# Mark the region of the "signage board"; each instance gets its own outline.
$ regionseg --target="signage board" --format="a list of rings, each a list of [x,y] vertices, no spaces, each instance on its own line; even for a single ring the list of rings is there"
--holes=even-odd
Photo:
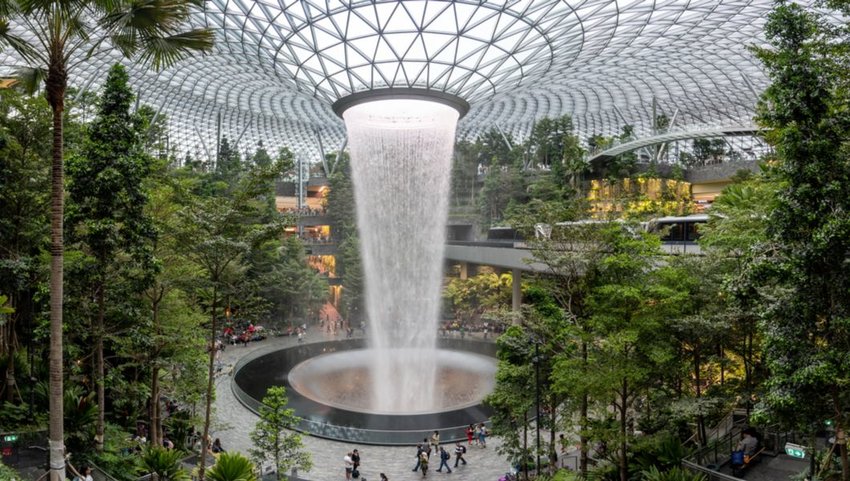
[[[805,458],[806,448],[803,446],[791,443],[785,443],[785,450],[786,454],[792,457],[803,459]]]

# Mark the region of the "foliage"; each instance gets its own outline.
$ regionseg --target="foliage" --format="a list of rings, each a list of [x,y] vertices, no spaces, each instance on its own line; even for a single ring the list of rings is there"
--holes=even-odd
[[[519,326],[512,326],[497,340],[499,360],[494,390],[485,398],[485,402],[494,409],[491,418],[493,434],[502,438],[502,444],[497,448],[500,454],[510,459],[528,459],[531,455],[527,445],[527,432],[530,423],[529,414],[534,405],[534,396],[527,395],[534,392],[534,370],[530,359],[528,334]]]
[[[343,286],[339,309],[343,317],[350,321],[356,321],[357,313],[364,313],[364,296],[365,288],[362,269],[359,240],[357,233],[357,217],[355,209],[354,189],[350,173],[350,168],[348,156],[344,155],[335,171],[329,178],[330,190],[326,198],[328,214],[331,220],[331,226],[333,237],[338,243],[338,252],[336,265],[337,275],[343,278]]]
[[[51,478],[64,478],[63,445],[63,318],[64,248],[63,229],[64,207],[64,119],[70,74],[76,66],[69,60],[79,55],[90,56],[102,48],[106,50],[113,48],[126,57],[135,57],[143,63],[150,63],[157,69],[167,67],[194,51],[209,51],[212,47],[213,32],[207,28],[185,29],[190,13],[197,3],[187,0],[153,3],[142,9],[132,2],[103,2],[95,0],[72,0],[58,4],[52,1],[26,1],[13,0],[3,2],[0,11],[0,47],[13,49],[28,66],[19,72],[19,78],[33,92],[43,81],[47,100],[52,112],[52,147],[50,195],[51,210],[50,247],[51,253],[49,290],[50,296],[50,383],[49,437],[52,444],[61,447],[50,451]],[[16,29],[10,28],[13,22],[26,25],[24,37],[15,35]]]
[[[79,465],[86,464],[93,464],[98,466],[118,481],[137,481],[140,468],[139,463],[139,456],[135,451],[139,444],[132,440],[129,433],[109,422],[106,426],[105,446],[102,452],[85,453],[82,457],[85,463],[79,461],[79,457],[75,456],[75,464]]]
[[[659,469],[662,471],[667,471],[679,467],[681,461],[691,454],[693,450],[686,447],[677,437],[666,433],[659,436],[653,436],[639,440],[632,448],[636,468],[644,472],[648,469]]]
[[[238,453],[222,453],[218,458],[215,465],[208,472],[206,478],[211,481],[257,481],[254,466],[248,458]]]
[[[181,481],[189,479],[189,473],[181,467],[182,452],[177,450],[152,445],[145,447],[139,460],[141,467],[145,472],[155,474],[159,476],[160,481]]]
[[[98,415],[98,409],[95,399],[95,392],[84,393],[80,386],[72,385],[64,390],[64,411],[65,441],[69,452],[84,452],[90,449],[90,445]],[[42,389],[46,390],[46,386],[42,385]]]
[[[727,146],[727,141],[721,138],[714,139],[693,139],[690,152],[680,152],[678,160],[683,166],[689,168],[719,163],[734,155],[734,151]]]
[[[679,467],[674,467],[660,472],[657,467],[653,466],[642,472],[643,480],[646,481],[705,481],[706,477],[700,473],[694,473]]]
[[[285,387],[271,387],[267,392],[260,407],[260,418],[250,436],[252,442],[255,446],[250,451],[252,457],[259,465],[269,460],[276,467],[277,479],[281,479],[290,469],[309,470],[312,466],[312,458],[310,453],[306,451],[300,434],[290,430],[301,421],[291,408],[286,408],[288,402]]]
[[[591,216],[600,219],[622,218],[633,220],[647,220],[651,218],[669,215],[682,215],[690,213],[693,207],[689,183],[673,179],[664,179],[647,174],[629,178],[592,180],[587,193],[587,199],[592,209]]]
[[[837,431],[846,430],[850,423],[850,349],[850,272],[845,268],[850,251],[850,155],[846,147],[850,113],[847,109],[847,48],[850,32],[844,28],[834,28],[822,14],[795,4],[779,2],[769,16],[765,31],[769,46],[755,50],[771,81],[759,104],[757,122],[770,129],[766,140],[776,148],[777,177],[781,186],[767,228],[768,241],[754,257],[752,270],[747,281],[758,289],[764,306],[762,321],[765,356],[770,375],[765,385],[764,405],[771,420],[789,428],[812,432],[817,431],[827,417],[832,419]],[[842,479],[850,480],[850,466],[846,446],[841,445]],[[835,2],[827,6],[840,6],[844,2]]]
[[[23,478],[18,475],[18,473],[11,468],[2,463],[2,460],[0,460],[0,479],[8,481],[21,481]]]
[[[624,153],[612,158],[599,156],[594,159],[589,166],[589,172],[591,177],[597,179],[618,179],[627,178],[634,174],[635,167],[637,160],[637,154],[633,151]],[[590,151],[595,152],[607,149],[617,143],[623,143],[634,139],[634,126],[626,124],[621,127],[621,133],[617,136],[606,137],[599,134],[594,134],[587,139],[587,143]]]
[[[511,303],[511,297],[512,275],[507,273],[499,275],[490,272],[480,274],[466,279],[454,278],[450,280],[443,290],[443,305],[454,313],[456,319],[461,321],[474,320],[489,312],[494,314]]]
[[[0,90],[0,292],[7,295],[8,305],[16,311],[4,316],[0,313],[0,358],[7,358],[2,377],[15,376],[20,367],[16,354],[21,344],[33,345],[29,333],[33,330],[42,307],[43,297],[37,294],[44,286],[46,271],[40,257],[48,242],[48,199],[51,113],[45,99],[29,97],[14,89]],[[33,389],[31,382],[20,386],[16,382],[5,389],[4,398],[10,401],[17,399],[18,388]]]
[[[144,118],[130,110],[134,97],[129,85],[129,78],[124,66],[116,65],[110,69],[94,119],[88,128],[80,151],[70,156],[67,162],[69,203],[66,212],[69,243],[93,259],[78,265],[88,272],[82,273],[72,271],[70,281],[81,284],[78,300],[84,311],[90,311],[89,322],[87,330],[90,334],[95,363],[94,378],[97,388],[99,414],[96,439],[98,450],[102,449],[106,409],[104,352],[108,318],[130,320],[136,316],[133,307],[122,302],[126,297],[119,293],[126,283],[137,283],[133,290],[144,289],[149,282],[154,268],[150,247],[156,232],[144,210],[148,199],[142,185],[151,172],[152,159],[144,152],[143,136],[147,127]],[[92,293],[93,306],[87,306],[82,300],[87,292]],[[110,332],[115,329],[115,323],[110,323]]]
[[[709,212],[709,222],[707,227],[701,231],[700,245],[707,248],[718,249],[721,253],[739,256],[747,254],[750,248],[767,240],[767,229],[769,216],[776,206],[779,184],[775,174],[776,169],[767,164],[762,164],[762,169],[759,175],[750,177],[728,185],[715,200]]]
[[[307,255],[301,242],[296,236],[285,238],[280,249],[281,259],[273,269],[270,281],[277,287],[277,293],[278,302],[285,306],[286,316],[291,323],[293,319],[303,319],[315,316],[326,300],[328,287],[327,282],[312,268],[307,263]]]

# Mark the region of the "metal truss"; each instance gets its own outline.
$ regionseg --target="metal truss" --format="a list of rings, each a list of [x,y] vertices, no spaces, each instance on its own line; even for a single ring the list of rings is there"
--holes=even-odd
[[[207,157],[219,127],[231,140],[238,139],[240,150],[252,150],[261,139],[271,149],[286,145],[303,157],[321,162],[323,147],[343,145],[345,129],[330,107],[333,102],[352,93],[381,88],[423,88],[459,96],[472,105],[459,127],[459,134],[468,138],[495,127],[519,140],[527,136],[537,119],[570,114],[580,135],[616,135],[624,124],[632,124],[638,137],[651,135],[653,112],[676,116],[679,129],[750,123],[757,95],[768,82],[747,47],[763,43],[762,28],[774,1],[770,0],[208,0],[192,21],[218,30],[214,53],[185,61],[158,74],[108,51],[80,63],[71,73],[72,84],[81,89],[98,89],[110,64],[121,60],[128,66],[141,103],[149,104],[168,119],[172,144],[196,157]],[[0,76],[22,63],[8,50],[0,53]]]

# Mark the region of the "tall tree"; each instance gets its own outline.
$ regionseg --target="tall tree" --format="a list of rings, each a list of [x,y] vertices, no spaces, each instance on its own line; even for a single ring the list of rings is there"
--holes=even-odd
[[[660,368],[672,357],[670,340],[661,327],[661,321],[676,303],[668,288],[656,284],[651,277],[655,257],[659,253],[660,240],[647,234],[634,235],[618,224],[612,224],[605,232],[607,251],[599,267],[599,281],[590,293],[588,304],[592,313],[591,328],[597,337],[592,355],[596,382],[593,387],[597,399],[613,399],[612,405],[617,418],[618,432],[615,437],[618,447],[617,453],[620,481],[628,481],[629,464],[628,445],[632,435],[629,428],[634,403],[652,381],[662,372]]]
[[[149,217],[144,213],[147,199],[143,184],[151,172],[152,159],[144,152],[143,135],[147,125],[141,117],[131,112],[134,96],[128,84],[129,78],[123,66],[115,64],[108,74],[95,118],[89,127],[79,155],[72,155],[68,161],[68,188],[70,204],[68,219],[70,238],[81,243],[84,251],[94,259],[92,278],[96,306],[92,333],[94,338],[95,374],[98,408],[98,417],[95,440],[97,451],[103,450],[106,402],[105,391],[104,340],[106,336],[105,321],[110,295],[110,285],[119,281],[116,277],[138,283],[137,289],[144,289],[152,274],[153,260],[149,248],[155,233]]]
[[[22,58],[24,66],[31,68],[29,79],[43,79],[47,98],[53,114],[53,148],[51,187],[50,362],[50,420],[49,425],[50,481],[64,481],[63,412],[63,367],[62,344],[64,183],[63,118],[69,75],[76,59],[112,47],[126,56],[148,61],[157,69],[167,66],[195,51],[208,51],[212,48],[213,33],[207,29],[184,29],[192,8],[201,5],[197,0],[163,0],[115,2],[110,0],[6,0],[0,8],[0,45],[14,49]]]
[[[208,375],[204,426],[202,439],[206,440],[209,432],[214,379],[215,342],[218,331],[219,310],[227,290],[249,267],[246,258],[252,252],[263,247],[271,240],[279,238],[283,234],[285,218],[277,215],[269,217],[267,196],[273,195],[271,180],[277,178],[284,166],[283,162],[276,162],[267,168],[256,166],[246,170],[236,181],[233,189],[219,195],[191,198],[181,215],[181,221],[177,238],[187,257],[200,266],[205,280],[202,294],[205,298],[210,320],[209,342]],[[199,471],[200,480],[204,480],[206,460],[202,456]]]
[[[591,389],[593,381],[590,349],[594,340],[591,320],[592,312],[588,304],[591,294],[600,281],[599,271],[609,249],[606,243],[606,224],[584,223],[568,227],[553,229],[549,237],[534,237],[530,244],[536,260],[546,266],[548,277],[540,282],[555,300],[562,311],[563,321],[557,328],[558,348],[553,351],[553,382],[555,392],[568,401],[567,406],[578,415],[580,449],[579,470],[583,476],[587,475],[589,464],[589,412],[591,408]],[[568,419],[573,418],[573,413],[569,413]]]
[[[185,187],[162,171],[156,186],[152,189],[146,209],[157,231],[157,235],[152,246],[152,252],[160,268],[142,295],[150,311],[149,322],[139,326],[140,334],[129,338],[141,340],[136,350],[139,364],[150,367],[150,443],[158,446],[162,440],[161,424],[162,420],[160,397],[163,390],[162,375],[168,366],[178,366],[181,373],[192,372],[196,369],[185,369],[186,364],[196,364],[198,355],[202,358],[205,348],[200,319],[202,311],[188,302],[186,289],[200,277],[199,267],[184,256],[178,238],[181,209],[180,198]]]
[[[37,314],[41,309],[36,294],[46,280],[45,272],[39,258],[48,245],[49,191],[50,139],[51,112],[45,99],[29,97],[14,89],[0,90],[0,285],[0,289],[9,295],[9,303],[16,310],[0,328],[0,357],[6,356],[8,360],[5,376],[5,384],[0,390],[8,401],[21,394],[16,379],[16,354],[24,325],[31,331]],[[32,347],[32,336],[27,336],[27,342]]]
[[[770,46],[755,50],[771,81],[759,104],[757,122],[771,130],[766,139],[776,148],[779,178],[783,184],[768,226],[769,246],[755,280],[770,294],[765,297],[768,308],[763,321],[766,360],[770,371],[764,400],[772,417],[788,426],[814,433],[830,417],[836,429],[844,481],[850,481],[850,463],[847,452],[846,432],[850,425],[850,302],[850,271],[845,267],[850,254],[850,155],[846,147],[850,128],[850,112],[846,107],[848,99],[848,50],[850,34],[846,26],[836,27],[818,13],[781,0],[770,14],[764,30]],[[827,7],[843,7],[843,15],[850,9],[846,1],[825,2]]]

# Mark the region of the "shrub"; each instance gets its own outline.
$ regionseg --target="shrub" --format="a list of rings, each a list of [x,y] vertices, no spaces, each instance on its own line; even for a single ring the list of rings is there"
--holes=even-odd
[[[189,479],[189,473],[182,469],[180,462],[183,452],[176,450],[170,450],[160,446],[149,446],[142,452],[141,463],[143,469],[147,472],[158,475],[160,481],[183,481]]]
[[[238,453],[222,453],[219,457],[215,465],[206,473],[206,478],[211,481],[258,481],[254,471],[254,466],[248,458]]]
[[[665,471],[660,471],[653,465],[650,469],[642,472],[643,481],[707,481],[704,475],[700,473],[694,473],[679,467],[674,467]]]

